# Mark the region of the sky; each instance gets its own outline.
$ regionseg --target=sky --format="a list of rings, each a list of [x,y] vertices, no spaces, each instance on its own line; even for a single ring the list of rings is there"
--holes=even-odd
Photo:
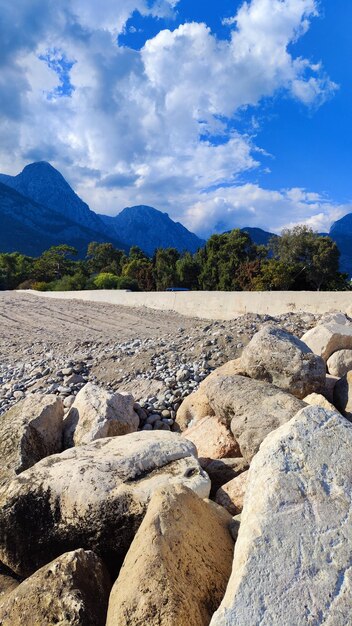
[[[0,0],[0,172],[15,175],[29,162],[46,160],[59,169],[75,190],[96,212],[115,215],[128,205],[147,204],[165,212],[202,237],[245,225],[276,232],[303,222],[319,232],[328,232],[331,223],[352,210],[351,170],[352,124],[352,39],[350,35],[352,4],[350,0],[131,0]]]

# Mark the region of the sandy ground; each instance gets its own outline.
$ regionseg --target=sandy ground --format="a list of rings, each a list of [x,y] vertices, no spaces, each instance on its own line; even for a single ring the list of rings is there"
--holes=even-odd
[[[30,389],[45,389],[58,370],[80,362],[89,373],[89,378],[118,389],[132,391],[137,398],[146,394],[151,383],[161,379],[158,372],[186,364],[197,369],[203,377],[216,367],[231,359],[237,358],[254,333],[264,324],[271,324],[285,329],[299,336],[317,323],[318,315],[291,313],[275,317],[248,314],[225,322],[204,320],[186,317],[173,312],[160,311],[144,308],[139,309],[103,303],[74,300],[44,299],[28,293],[0,292],[0,311],[1,329],[0,352],[0,409],[4,410],[14,400],[10,392],[15,390],[16,386],[25,391],[29,387],[28,378],[48,369],[50,373],[43,375],[34,388],[30,382]],[[137,383],[141,377],[149,380]],[[1,399],[6,397],[1,408]]]

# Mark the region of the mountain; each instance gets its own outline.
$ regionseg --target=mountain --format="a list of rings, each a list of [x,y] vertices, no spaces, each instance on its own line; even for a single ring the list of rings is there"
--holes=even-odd
[[[25,167],[21,173],[16,176],[12,176],[0,174],[0,182],[12,188],[24,196],[63,215],[67,219],[93,231],[109,236],[111,236],[106,226],[99,216],[91,210],[87,204],[80,199],[67,182],[59,171],[46,162],[43,161],[30,164]]]
[[[58,245],[64,243],[74,246],[78,250],[80,257],[85,256],[88,244],[92,241],[104,242],[110,240],[113,244],[115,241],[113,237],[108,238],[96,231],[81,225],[60,213],[53,210],[24,196],[8,186],[0,183],[0,252],[11,252],[18,251],[31,256],[37,256],[53,245]]]
[[[348,273],[349,276],[352,276],[352,213],[349,213],[332,224],[328,235],[335,241],[340,251],[340,271]]]
[[[114,217],[106,216],[101,216],[103,220],[110,230],[124,242],[127,246],[137,245],[147,254],[152,255],[157,247],[173,247],[181,252],[186,251],[194,252],[199,248],[203,246],[205,242],[189,231],[181,224],[172,220],[167,214],[148,206],[141,205],[126,208]]]
[[[240,230],[247,233],[251,238],[253,243],[257,245],[268,245],[271,238],[277,236],[260,228],[249,227],[245,227]]]

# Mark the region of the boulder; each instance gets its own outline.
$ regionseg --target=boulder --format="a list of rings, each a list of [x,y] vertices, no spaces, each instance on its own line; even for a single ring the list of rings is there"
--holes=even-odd
[[[352,324],[345,324],[330,322],[325,324],[321,324],[309,330],[302,336],[301,340],[307,344],[315,354],[320,355],[326,362],[333,353],[340,350],[352,349]]]
[[[248,469],[221,487],[216,494],[215,501],[222,506],[232,515],[237,515],[242,512],[244,499],[248,478]]]
[[[340,378],[345,375],[348,371],[352,370],[352,350],[339,350],[333,353],[329,358],[327,362],[327,367],[329,374]]]
[[[29,468],[45,457],[61,451],[62,447],[62,427],[64,411],[62,402],[56,395],[45,395],[33,394],[16,404],[1,416],[0,425],[0,494],[6,490],[9,482],[17,475]]]
[[[333,396],[334,388],[339,378],[328,374],[326,376],[326,383],[325,388],[324,395],[329,402],[333,403]]]
[[[206,390],[208,400],[214,411],[226,424],[230,424],[231,430],[240,447],[241,454],[249,463],[258,450],[262,441],[270,432],[291,419],[305,404],[300,400],[288,393],[269,383],[240,376],[218,377],[209,383]]]
[[[134,399],[132,395],[126,394],[113,393],[93,383],[87,383],[79,392],[64,422],[64,444],[65,448],[89,443],[100,438],[123,435],[137,431],[139,424],[139,418],[134,409]]]
[[[350,371],[337,382],[334,387],[334,391],[333,396],[334,400],[334,404],[341,414],[351,421],[352,421],[352,371]]]
[[[163,489],[153,496],[144,519],[131,546],[110,596],[106,626],[139,626],[143,624],[150,626],[205,626],[209,624],[212,614],[220,604],[231,572],[233,549],[233,540],[229,531],[229,525],[232,519],[226,512],[212,503],[201,500],[195,493],[183,487]]]
[[[125,554],[142,519],[151,496],[156,488],[165,484],[184,484],[194,490],[202,497],[207,497],[210,489],[210,480],[195,458],[196,450],[193,444],[175,433],[160,431],[156,432],[140,432],[120,437],[104,438],[44,459],[12,481],[0,502],[0,560],[19,575],[26,576],[65,551],[78,548],[91,549],[104,559],[111,568],[117,568]]]
[[[199,388],[184,399],[176,415],[176,427],[182,432],[186,430],[189,426],[198,422],[206,416],[215,415],[210,406],[205,392]]]
[[[342,626],[350,623],[352,608],[351,586],[352,582],[352,467],[351,460],[352,438],[352,425],[337,413],[317,407],[305,407],[292,420],[267,436],[251,465],[239,532],[235,550],[232,573],[223,602],[211,620],[211,626],[239,626],[248,625],[275,626],[312,624],[330,626]]]
[[[104,626],[111,584],[109,576],[102,562],[93,552],[80,549],[65,554],[40,569],[24,581],[15,589],[4,598],[0,598],[0,622],[2,626],[51,626],[55,624],[75,626]]]
[[[206,394],[206,388],[209,382],[220,376],[245,375],[245,373],[240,358],[229,361],[217,368],[202,381],[198,389],[185,398],[177,412],[175,425],[181,433],[190,426],[194,425],[205,417],[214,415],[214,412],[209,404]]]
[[[208,416],[200,420],[183,432],[183,437],[193,442],[197,449],[198,457],[206,457],[214,459],[219,459],[227,457],[233,457],[240,456],[240,449],[229,428],[216,416]]]
[[[326,397],[320,394],[312,393],[305,397],[303,400],[306,404],[313,406],[319,406],[328,410],[332,410],[335,411],[336,409],[334,405],[330,402],[328,401]]]
[[[7,595],[16,588],[20,585],[19,581],[11,571],[2,564],[0,562],[0,605],[3,600],[5,595]]]
[[[219,488],[230,481],[234,478],[249,469],[249,463],[241,457],[238,458],[226,458],[218,460],[215,460],[207,458],[200,458],[199,461],[202,467],[206,471],[210,478],[211,482],[210,498],[214,498]]]
[[[322,316],[317,324],[318,325],[324,325],[328,323],[334,323],[342,325],[346,325],[350,324],[350,321],[343,312],[331,312],[331,313],[327,313]]]
[[[241,361],[247,375],[256,380],[263,380],[269,382],[301,399],[313,392],[321,393],[325,387],[326,366],[324,361],[320,356],[314,355],[309,347],[292,334],[281,329],[267,326],[256,333],[243,351]]]

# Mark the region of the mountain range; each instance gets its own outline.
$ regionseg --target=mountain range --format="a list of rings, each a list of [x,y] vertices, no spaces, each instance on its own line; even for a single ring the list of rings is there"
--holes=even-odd
[[[20,251],[35,257],[50,246],[65,243],[76,247],[80,256],[85,256],[88,244],[92,241],[103,242],[111,242],[114,246],[127,252],[132,245],[138,245],[148,254],[152,255],[157,247],[175,247],[181,252],[188,250],[194,252],[205,243],[179,223],[171,220],[167,214],[147,206],[128,207],[115,217],[99,215],[92,211],[86,203],[82,201],[59,172],[47,162],[37,162],[26,166],[21,173],[16,176],[0,174],[0,219],[1,223],[0,248],[2,252]]]
[[[194,252],[204,245],[204,241],[188,230],[180,223],[174,221],[165,213],[145,205],[127,207],[114,217],[97,214],[77,195],[59,171],[46,162],[36,162],[26,166],[21,173],[15,176],[0,174],[0,252],[18,251],[36,257],[51,246],[65,243],[76,247],[81,258],[85,256],[90,241],[111,242],[114,246],[127,252],[134,245],[138,245],[147,255],[152,255],[157,247],[174,247],[181,252],[186,251]],[[340,269],[352,276],[352,212],[334,223],[328,234],[337,244],[341,252]],[[273,234],[259,228],[246,227],[242,229],[250,235],[254,243],[267,245]]]

